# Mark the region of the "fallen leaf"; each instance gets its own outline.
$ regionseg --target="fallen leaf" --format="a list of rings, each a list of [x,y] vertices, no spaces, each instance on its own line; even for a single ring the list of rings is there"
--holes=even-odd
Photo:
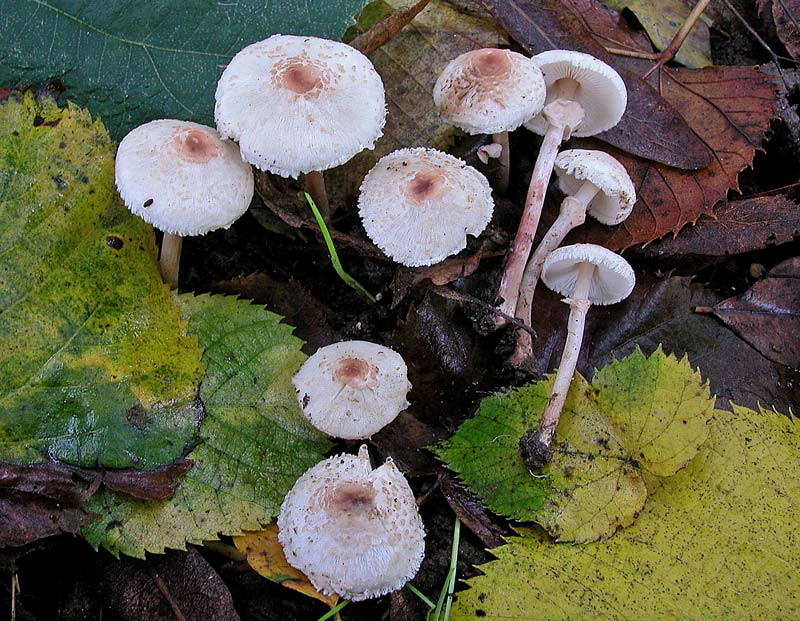
[[[641,250],[645,256],[655,258],[675,257],[691,255],[715,257],[745,253],[789,242],[800,234],[800,207],[797,201],[797,192],[793,189],[723,203],[715,208],[712,214],[703,216],[692,226],[685,227],[676,237],[657,240]]]
[[[163,466],[151,471],[107,471],[102,473],[101,477],[102,483],[107,489],[144,500],[166,500],[173,496],[180,485],[185,474],[194,464],[191,460],[183,458],[171,464]]]
[[[158,271],[152,228],[123,207],[114,187],[114,146],[100,121],[93,121],[89,113],[71,104],[62,109],[51,99],[39,100],[30,92],[0,102],[0,239],[0,459],[16,462],[42,461],[44,457],[81,466],[154,468],[180,457],[193,437],[201,413],[194,401],[203,370],[195,337],[189,337]]]
[[[745,341],[755,348],[770,360],[796,369],[800,368],[800,257],[796,257],[783,262],[769,271],[766,278],[758,281],[744,294],[726,299],[711,308],[705,307],[704,312],[709,312],[719,318]]]
[[[155,556],[145,561],[134,559],[115,560],[105,564],[102,574],[102,588],[105,604],[113,615],[123,621],[175,621],[177,617],[174,605],[186,621],[212,620],[217,621],[239,621],[240,617],[235,610],[232,597],[225,584],[210,564],[191,546],[186,552],[172,551],[163,556]],[[169,602],[162,589],[166,591],[173,602]]]
[[[759,13],[763,15],[769,14],[774,24],[776,33],[790,55],[796,59],[800,56],[800,0],[758,0]]]
[[[161,0],[121,7],[113,3],[85,5],[67,0],[20,0],[5,6],[0,21],[0,39],[13,42],[0,59],[0,83],[17,87],[34,83],[42,83],[57,75],[68,85],[70,100],[86,105],[103,118],[116,138],[138,125],[156,118],[179,118],[213,125],[214,92],[217,81],[230,58],[243,47],[277,33],[294,33],[338,39],[353,20],[352,16],[364,6],[366,0],[343,0],[311,4],[288,2],[265,3],[259,0],[240,0],[236,2],[183,2],[178,11],[172,2]]]
[[[100,517],[84,530],[84,535],[95,548],[101,545],[113,553],[143,558],[145,551],[161,553],[167,548],[183,549],[185,544],[217,539],[220,533],[232,535],[259,528],[275,516],[286,493],[304,471],[321,460],[330,443],[304,419],[290,380],[305,358],[300,349],[302,342],[292,335],[292,328],[280,322],[281,317],[233,296],[187,294],[174,297],[193,334],[198,337],[208,369],[200,393],[206,413],[199,430],[199,444],[187,457],[195,463],[172,498],[161,502],[142,502],[104,489],[90,499],[84,507]]]
[[[496,519],[466,487],[449,476],[445,476],[440,479],[439,483],[444,497],[450,507],[461,522],[474,533],[486,548],[493,548],[503,544],[505,540],[506,531],[496,523]]]
[[[534,521],[544,527],[558,541],[587,542],[611,536],[619,528],[632,524],[644,504],[647,495],[643,475],[670,477],[692,459],[707,437],[709,420],[714,404],[707,386],[685,358],[681,360],[657,350],[647,358],[638,350],[623,360],[611,362],[596,373],[590,385],[579,374],[574,377],[553,442],[553,460],[538,473],[531,473],[523,463],[519,449],[520,439],[528,429],[537,427],[552,387],[552,378],[483,400],[475,416],[462,424],[456,434],[436,447],[435,452],[494,512],[521,521]]]
[[[524,49],[533,55],[551,49],[571,49],[591,54],[614,67],[624,79],[628,92],[628,107],[619,124],[615,128],[596,137],[631,154],[685,169],[698,169],[708,165],[712,160],[712,155],[707,146],[694,133],[676,107],[660,95],[653,87],[631,71],[620,57],[609,54],[587,28],[590,19],[601,20],[604,26],[610,27],[608,11],[600,7],[592,0],[478,0]],[[615,26],[606,37],[618,37],[619,28]]]
[[[620,10],[626,8],[633,12],[646,31],[657,50],[664,50],[670,43],[696,4],[693,0],[608,0],[607,4],[612,8]],[[701,16],[684,41],[675,57],[676,61],[690,68],[700,68],[712,65],[710,43],[709,21]]]
[[[332,608],[336,605],[339,599],[337,595],[327,596],[317,591],[303,573],[290,565],[286,559],[281,545],[278,539],[278,528],[276,524],[271,523],[258,532],[248,532],[243,535],[234,537],[234,543],[239,550],[246,555],[248,564],[258,573],[266,578],[310,597],[317,599]]]
[[[689,465],[670,478],[655,478],[645,474],[649,498],[636,523],[607,540],[583,546],[553,544],[526,528],[508,544],[492,551],[498,559],[480,567],[482,575],[468,580],[469,590],[459,593],[450,618],[457,620],[483,618],[488,620],[573,619],[786,619],[796,617],[800,606],[795,568],[800,564],[800,530],[798,526],[800,491],[793,473],[800,469],[800,437],[796,421],[772,411],[755,412],[735,405],[733,412],[716,411],[709,439]]]

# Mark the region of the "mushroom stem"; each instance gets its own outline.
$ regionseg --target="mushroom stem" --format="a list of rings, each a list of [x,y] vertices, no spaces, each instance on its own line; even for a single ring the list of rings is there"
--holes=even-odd
[[[159,261],[161,275],[164,282],[169,285],[171,289],[178,289],[179,268],[183,237],[165,232],[163,236]]]
[[[528,460],[527,465],[534,468],[542,467],[547,464],[552,456],[550,446],[560,418],[560,414],[564,406],[577,364],[583,338],[586,315],[590,306],[588,299],[589,290],[596,265],[587,262],[579,265],[577,280],[572,297],[565,300],[571,307],[568,323],[568,332],[563,352],[552,390],[538,428],[534,433],[533,438],[528,440],[528,444],[533,446],[535,450],[529,452],[533,458]],[[530,431],[523,436],[523,441],[531,433]]]
[[[516,317],[529,327],[532,322],[532,301],[544,262],[548,255],[559,246],[569,232],[584,223],[588,206],[599,190],[594,184],[586,180],[573,196],[566,197],[562,202],[559,216],[547,231],[531,257],[524,271],[516,309]],[[532,358],[532,341],[530,333],[523,330],[518,330],[515,350],[508,362],[513,366],[519,368]]]
[[[501,194],[506,194],[509,185],[510,167],[510,148],[508,131],[493,134],[493,141],[501,146],[502,150],[499,159],[499,166],[498,175],[496,181],[496,189]]]
[[[325,185],[324,175],[322,171],[312,171],[305,174],[305,185],[307,191],[311,196],[319,210],[326,224],[330,224],[331,220],[331,213]]]

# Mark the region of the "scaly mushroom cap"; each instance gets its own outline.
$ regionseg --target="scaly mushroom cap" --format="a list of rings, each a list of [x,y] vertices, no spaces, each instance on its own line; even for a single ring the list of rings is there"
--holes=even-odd
[[[587,180],[600,190],[588,205],[587,212],[603,224],[614,225],[621,223],[630,215],[636,200],[634,185],[623,165],[617,160],[605,152],[594,150],[573,149],[561,152],[556,158],[554,167],[559,178],[559,186],[566,195],[574,195]]]
[[[158,229],[176,235],[184,236],[201,235],[218,228],[227,228],[248,209],[255,189],[252,168],[243,160],[235,144],[221,138],[214,129],[196,123],[174,120],[155,120],[135,128],[122,139],[117,152],[115,166],[116,186],[126,206],[134,213]]]
[[[546,90],[541,70],[530,58],[508,50],[486,48],[465,53],[450,61],[438,78],[434,87],[433,97],[440,114],[451,123],[471,134],[487,134],[514,130],[524,122],[540,111],[544,103]]]
[[[258,168],[287,177],[296,177],[302,173],[324,170],[344,163],[365,148],[371,148],[382,133],[386,112],[383,83],[368,58],[347,44],[312,37],[276,35],[244,48],[231,60],[219,80],[216,91],[215,121],[221,134],[238,141],[244,158]]]
[[[359,212],[366,231],[371,240],[392,259],[406,266],[418,266],[434,264],[466,247],[467,234],[478,236],[490,221],[494,206],[489,183],[482,174],[459,159],[437,150],[422,148],[407,148],[395,151],[381,158],[366,176],[360,188]]]
[[[584,53],[564,50],[552,50],[538,54],[532,58],[543,72],[547,90],[545,106],[557,98],[554,85],[559,79],[569,78],[580,84],[572,100],[579,102],[584,111],[583,119],[571,135],[577,137],[592,136],[614,127],[623,116],[627,103],[627,91],[623,80],[612,67],[592,56]],[[538,114],[525,123],[525,127],[540,135],[545,135],[547,123],[542,114]]]
[[[628,262],[618,254],[595,244],[575,244],[559,248],[551,253],[545,261],[542,272],[542,279],[548,288],[568,298],[573,294],[578,274],[578,268],[581,263],[592,263],[595,267],[588,297],[592,305],[603,305],[614,304],[628,297],[635,284],[635,274]]]
[[[302,411],[313,426],[331,436],[348,439],[361,439],[369,437],[391,422],[409,405],[406,396],[411,387],[407,377],[407,367],[401,356],[397,352],[380,345],[363,341],[344,341],[320,348],[307,360],[292,379]]]
[[[424,554],[424,529],[410,486],[391,460],[372,471],[366,446],[362,446],[358,456],[343,454],[326,459],[307,471],[300,477],[284,500],[278,517],[279,539],[288,562],[306,575],[317,590],[327,595],[336,594],[353,602],[380,596],[400,588],[417,573]]]

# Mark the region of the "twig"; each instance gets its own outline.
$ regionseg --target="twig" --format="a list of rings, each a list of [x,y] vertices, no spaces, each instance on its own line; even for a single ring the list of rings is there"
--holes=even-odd
[[[412,6],[396,11],[373,26],[367,31],[357,36],[349,44],[367,56],[385,44],[393,37],[419,13],[426,7],[430,0],[421,0]]]
[[[20,588],[18,575],[16,571],[12,574],[11,581],[11,612],[10,621],[16,621],[16,597],[20,592]]]
[[[686,38],[694,27],[711,0],[699,0],[686,19],[667,47],[658,55],[656,64],[652,67],[643,75],[643,79],[647,79],[654,71],[663,66],[675,57]]]
[[[176,603],[164,582],[155,570],[151,568],[152,577],[154,582],[161,593],[168,603],[177,621],[186,621],[185,617]]]
[[[501,311],[495,306],[487,303],[480,299],[465,293],[456,291],[447,287],[440,286],[430,288],[430,291],[444,298],[475,305],[480,307],[490,312],[492,316],[499,316],[518,329],[528,332],[533,338],[537,338],[537,334],[534,329],[518,319]]]
[[[757,32],[728,0],[721,0],[726,7],[737,19],[766,52],[777,66],[780,72],[780,67],[777,61],[781,60],[795,64],[797,64],[797,60],[790,58],[781,56],[774,52],[770,47]]]

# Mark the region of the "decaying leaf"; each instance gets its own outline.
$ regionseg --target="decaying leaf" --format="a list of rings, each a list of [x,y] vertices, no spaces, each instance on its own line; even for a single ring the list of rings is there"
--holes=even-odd
[[[617,528],[630,525],[646,500],[644,473],[657,477],[670,477],[692,459],[707,437],[709,418],[715,404],[706,385],[686,360],[666,355],[659,349],[647,358],[638,350],[623,360],[612,362],[596,373],[591,385],[576,374],[553,442],[554,460],[539,473],[528,472],[519,454],[519,440],[528,429],[537,427],[551,390],[552,378],[483,400],[475,416],[460,427],[456,434],[438,446],[435,452],[494,512],[519,520],[534,521],[545,527],[558,541],[586,542],[611,536]]]
[[[199,430],[200,444],[187,456],[195,463],[174,496],[166,502],[140,502],[112,492],[99,492],[85,507],[101,516],[83,532],[93,546],[101,545],[113,552],[142,558],[145,551],[162,552],[167,548],[184,549],[186,544],[217,538],[219,533],[232,535],[259,528],[276,514],[284,496],[305,470],[320,460],[330,443],[307,423],[298,406],[290,378],[306,358],[300,351],[302,342],[292,335],[292,327],[280,323],[281,317],[233,296],[185,295],[175,297],[192,333],[197,335],[209,369],[199,392],[207,413]]]
[[[786,619],[796,617],[800,609],[796,568],[800,562],[800,530],[798,522],[800,491],[795,474],[800,466],[800,436],[796,421],[772,411],[755,411],[736,406],[732,412],[716,412],[708,441],[688,466],[670,478],[655,478],[645,473],[649,500],[635,523],[606,541],[580,546],[554,544],[526,529],[519,531],[522,536],[493,551],[499,559],[479,568],[485,574],[469,580],[470,589],[459,594],[451,618],[461,620],[480,618],[499,621],[541,619],[648,619],[653,618],[730,619]]]
[[[697,2],[690,0],[608,0],[607,3],[610,7],[621,10],[627,8],[633,12],[648,34],[655,47],[659,50],[664,50],[670,43]],[[690,68],[700,68],[712,65],[710,43],[709,20],[700,18],[694,26],[680,48],[675,58],[676,61]]]
[[[785,47],[788,53],[794,58],[800,57],[800,0],[758,0],[759,12],[765,17],[772,20],[778,37]]]
[[[268,579],[323,602],[330,607],[334,607],[339,599],[337,595],[327,596],[317,591],[303,573],[290,565],[286,559],[281,545],[278,539],[278,529],[276,524],[271,523],[259,531],[246,533],[240,536],[234,537],[234,543],[239,550],[246,555],[248,564],[258,573]]]
[[[772,361],[794,368],[800,368],[800,257],[795,257],[780,264],[769,271],[766,278],[758,281],[744,294],[726,299],[713,307],[704,309],[718,317],[743,339]]]
[[[117,196],[114,186],[114,147],[101,123],[73,104],[61,110],[53,100],[37,100],[31,92],[0,101],[0,296],[0,459],[17,462],[40,461],[44,455],[59,461],[86,466],[153,468],[179,457],[194,434],[201,411],[193,404],[203,369],[195,337],[188,336],[158,272],[152,228],[128,212]]]

